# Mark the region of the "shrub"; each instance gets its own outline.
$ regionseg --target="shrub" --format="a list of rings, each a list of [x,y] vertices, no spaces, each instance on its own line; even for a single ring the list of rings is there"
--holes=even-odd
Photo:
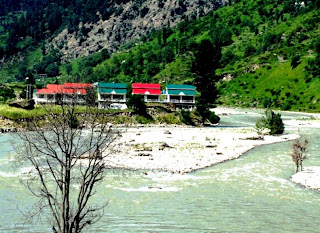
[[[211,123],[216,124],[220,121],[220,117],[215,114],[214,112],[210,112],[208,119]]]
[[[191,113],[190,111],[182,110],[181,110],[180,114],[180,118],[181,122],[187,125],[194,125],[194,124],[191,117]]]
[[[281,118],[281,114],[277,113],[275,113],[271,110],[269,109],[265,111],[265,115],[256,122],[256,128],[259,134],[260,133],[264,130],[267,129],[268,129],[270,135],[281,134],[284,132],[284,124]]]
[[[301,62],[300,60],[300,56],[298,55],[296,55],[292,58],[291,63],[292,69],[293,69],[298,66]]]
[[[137,117],[136,115],[136,119],[137,123],[144,124],[148,124],[153,122],[153,120],[154,119],[143,116],[138,115]]]
[[[127,105],[129,109],[130,108],[134,110],[137,114],[141,115],[145,115],[147,114],[146,109],[146,105],[143,99],[143,96],[139,95],[131,95],[127,101]]]

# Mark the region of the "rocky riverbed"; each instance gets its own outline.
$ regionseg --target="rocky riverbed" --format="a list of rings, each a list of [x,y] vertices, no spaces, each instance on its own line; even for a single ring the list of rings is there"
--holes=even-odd
[[[142,169],[149,170],[166,171],[174,173],[186,173],[211,166],[228,160],[235,159],[239,157],[246,152],[256,147],[261,145],[293,140],[300,136],[294,134],[277,136],[259,136],[253,128],[229,128],[209,127],[205,128],[169,127],[165,128],[161,127],[145,127],[139,128],[135,127],[129,128],[124,132],[121,135],[114,144],[111,152],[108,157],[108,165],[111,167],[129,169]]]

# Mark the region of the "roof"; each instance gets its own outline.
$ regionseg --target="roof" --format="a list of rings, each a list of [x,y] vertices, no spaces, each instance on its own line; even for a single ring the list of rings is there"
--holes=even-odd
[[[62,85],[54,84],[47,84],[46,88],[41,89],[36,92],[36,94],[51,94],[62,93],[63,87]]]
[[[116,89],[125,89],[127,88],[127,84],[125,83],[105,83],[99,82],[98,84],[98,88]]]
[[[98,92],[102,94],[127,94],[127,89],[120,89],[114,88],[116,89],[104,88],[98,88]]]
[[[132,90],[132,93],[135,94],[140,94],[144,95],[142,94],[149,95],[159,95],[161,94],[161,90],[159,89],[160,90],[154,89],[140,89],[136,88]]]
[[[93,84],[77,83],[65,83],[64,85],[52,84],[47,84],[46,88],[41,89],[36,92],[36,94],[60,94],[58,93],[65,94],[78,94],[85,95],[86,93],[85,87],[91,87],[92,85]]]
[[[98,92],[104,94],[127,94],[127,84],[125,83],[103,83],[99,82],[98,85]]]
[[[172,84],[168,84],[167,87],[167,89],[171,89],[186,90],[196,90],[196,87],[191,85],[182,85]]]
[[[87,87],[91,87],[92,85],[93,84],[83,83],[64,83],[63,86],[65,88],[70,89],[68,88],[75,89],[85,89]]]
[[[159,89],[160,91],[160,84],[156,84],[140,83],[133,83],[132,86],[133,89],[137,89],[135,88],[140,89]]]
[[[196,93],[195,90],[173,90],[169,89],[168,91],[168,95],[177,95],[182,96],[180,95],[185,96],[195,96]]]
[[[155,95],[161,95],[160,84],[156,84],[138,83],[133,83],[132,86],[132,93],[135,94]]]

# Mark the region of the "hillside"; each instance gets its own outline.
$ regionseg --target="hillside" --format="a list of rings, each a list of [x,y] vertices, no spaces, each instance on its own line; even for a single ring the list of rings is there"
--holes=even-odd
[[[62,64],[61,51],[67,53],[64,46],[57,50],[52,49],[49,54],[43,55],[40,48],[32,51],[26,55],[27,68],[41,69],[45,71],[53,71],[60,76],[60,80],[66,80],[92,82],[98,81],[121,82],[136,82],[181,83],[192,84],[195,76],[191,69],[198,43],[204,39],[219,38],[222,49],[222,56],[217,73],[222,77],[218,85],[221,96],[218,101],[222,104],[246,107],[271,107],[285,110],[320,111],[320,97],[319,62],[320,14],[319,10],[320,4],[319,0],[305,1],[299,1],[285,0],[271,1],[236,0],[227,2],[231,6],[226,6],[197,19],[186,17],[176,27],[170,24],[157,31],[151,30],[138,40],[124,44],[113,53],[108,49],[103,49],[99,52],[85,57],[80,57]],[[95,42],[87,43],[86,47],[95,46]],[[72,36],[67,37],[67,41],[72,41]],[[38,57],[40,62],[35,63]],[[57,41],[58,36],[52,41]],[[62,30],[57,35],[61,35]]]
[[[36,73],[46,73],[50,76],[58,75],[57,68],[53,63],[57,65],[75,58],[89,55],[105,49],[108,53],[112,53],[118,49],[120,45],[136,40],[143,36],[167,26],[175,26],[183,19],[196,19],[223,5],[223,0],[159,0],[114,0],[110,1],[100,0],[75,0],[69,1],[47,0],[43,1],[31,0],[0,0],[0,7],[0,80],[7,81],[21,80],[28,75],[27,68]]]
[[[320,95],[318,91],[320,87],[319,72],[319,50],[316,45],[320,43],[318,39],[320,35],[319,21],[319,2],[308,1],[301,5],[297,5],[294,1],[239,1],[231,6],[224,7],[197,20],[181,22],[176,28],[165,28],[150,35],[137,44],[128,44],[109,58],[104,59],[102,52],[82,59],[78,59],[67,65],[62,67],[61,71],[64,77],[70,76],[77,80],[93,81],[152,82],[166,83],[170,82],[192,84],[195,76],[191,70],[191,66],[197,45],[203,39],[221,38],[222,56],[218,73],[222,76],[218,86],[221,94],[219,102],[226,105],[246,107],[271,107],[286,110],[320,111]]]

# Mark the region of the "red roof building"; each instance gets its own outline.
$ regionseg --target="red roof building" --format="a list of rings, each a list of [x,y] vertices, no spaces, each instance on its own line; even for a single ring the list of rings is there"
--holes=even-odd
[[[78,95],[82,96],[86,94],[86,88],[92,86],[92,84],[80,83],[66,83],[62,85],[54,84],[47,84],[46,88],[41,89],[36,92],[35,95],[36,95],[35,100],[36,103],[54,103],[56,100],[56,95],[58,94],[62,94],[67,95],[65,99],[67,100],[68,99],[68,95]],[[83,98],[77,98],[77,102],[79,102],[79,103],[84,101]]]
[[[137,83],[133,83],[132,86],[132,94],[144,95],[144,101],[147,102],[158,102],[160,101],[161,89],[160,84],[155,84]]]

